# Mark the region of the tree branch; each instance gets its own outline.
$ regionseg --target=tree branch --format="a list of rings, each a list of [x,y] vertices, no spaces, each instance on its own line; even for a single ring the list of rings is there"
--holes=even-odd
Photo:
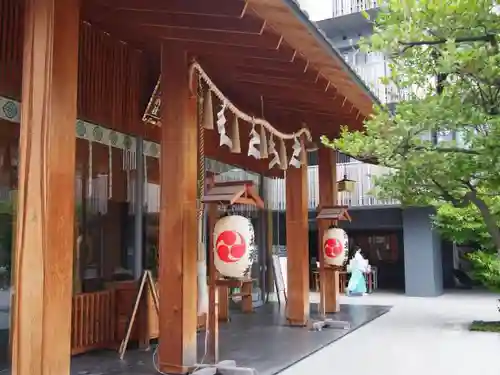
[[[475,193],[471,192],[466,193],[462,199],[458,199],[456,198],[444,188],[444,186],[438,182],[437,181],[436,179],[432,178],[433,183],[438,187],[441,192],[444,199],[452,204],[454,207],[459,208],[463,208],[468,206],[471,202],[471,195]]]
[[[411,147],[415,150],[422,151],[438,152],[447,153],[456,153],[474,155],[480,155],[479,151],[474,150],[458,148],[450,147],[432,147],[416,146]]]
[[[490,42],[493,46],[497,44],[496,43],[495,34],[488,34],[490,33],[480,36],[476,36],[457,38],[455,39],[455,43],[475,42],[480,41]],[[442,38],[441,39],[422,41],[400,42],[400,44],[406,47],[410,47],[428,45],[437,45],[444,44],[449,40]]]

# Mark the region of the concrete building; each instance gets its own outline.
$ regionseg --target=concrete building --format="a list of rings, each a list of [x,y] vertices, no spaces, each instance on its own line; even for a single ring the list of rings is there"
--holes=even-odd
[[[338,155],[337,176],[339,181],[344,175],[357,182],[354,193],[340,193],[339,204],[348,205],[353,221],[346,226],[352,244],[360,245],[372,264],[378,266],[379,288],[404,290],[408,296],[437,296],[442,294],[444,288],[454,286],[453,272],[454,247],[440,238],[438,233],[433,230],[431,222],[432,210],[428,208],[404,208],[396,200],[382,201],[370,194],[374,186],[373,177],[387,172],[386,168],[380,166],[362,163],[344,155]],[[395,106],[405,93],[379,83],[380,78],[388,74],[389,67],[385,56],[379,53],[364,53],[358,49],[359,38],[372,34],[372,24],[360,13],[365,10],[373,20],[378,12],[377,0],[326,0],[322,1],[301,1],[301,5],[322,30],[352,68],[365,82],[382,103],[393,103]],[[309,180],[310,240],[311,258],[315,258],[317,243],[315,212],[318,205],[318,169],[312,158],[309,170]],[[285,207],[284,187],[280,180],[270,181],[273,186],[269,190],[268,202],[273,202],[275,212],[282,212]],[[283,229],[284,219],[279,226]],[[285,238],[283,232],[278,238]]]

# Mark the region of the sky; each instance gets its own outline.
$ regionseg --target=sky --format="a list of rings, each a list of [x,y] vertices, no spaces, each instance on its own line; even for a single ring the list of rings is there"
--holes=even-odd
[[[334,0],[299,0],[302,9],[307,11],[309,15],[311,20],[316,21],[322,20],[324,19],[331,18],[333,14],[333,4]]]

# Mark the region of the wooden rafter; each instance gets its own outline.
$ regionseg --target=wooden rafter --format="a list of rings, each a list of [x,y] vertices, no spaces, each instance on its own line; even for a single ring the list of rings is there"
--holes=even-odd
[[[247,12],[240,18],[236,18],[222,17],[198,14],[176,14],[143,10],[132,10],[101,8],[97,11],[93,10],[93,19],[99,22],[105,22],[109,24],[128,28],[136,26],[155,26],[169,28],[183,28],[210,31],[217,31],[221,32],[225,31],[257,34],[261,34],[264,30],[266,23],[265,21]]]
[[[274,50],[278,49],[282,42],[282,37],[274,33],[268,28],[264,29],[261,35],[257,34],[234,32],[229,31],[222,33],[218,31],[201,30],[184,28],[172,28],[157,26],[141,26],[136,28],[141,34],[152,37],[165,40],[174,40],[192,42],[217,44],[248,47],[253,47]]]
[[[300,56],[300,54],[296,54],[295,58],[291,61],[269,60],[263,60],[249,56],[241,55],[232,57],[230,61],[222,62],[221,67],[222,68],[230,66],[237,66],[254,67],[274,71],[280,71],[289,72],[293,74],[299,75],[312,70],[307,60]],[[206,56],[200,56],[201,61],[207,60],[207,62],[211,62],[209,58],[210,54]],[[218,64],[214,60],[214,64]]]
[[[336,90],[323,80],[315,82],[311,82],[298,78],[294,79],[252,74],[240,74],[234,73],[233,76],[236,81],[256,84],[277,86],[300,90],[315,92],[320,95],[324,95],[327,97],[336,97],[337,95]]]
[[[292,103],[286,103],[277,104],[274,102],[266,102],[266,107],[270,110],[281,112],[287,115],[293,115],[295,116],[301,114],[305,116],[309,116],[315,118],[319,121],[324,122],[344,121],[348,119],[352,119],[352,116],[346,114],[334,107],[331,107],[329,111],[310,108],[305,107],[300,105],[296,106],[292,105]]]
[[[170,0],[166,1],[148,0],[121,0],[117,1],[111,0],[102,0],[100,4],[111,8],[127,10],[145,10],[157,12],[177,14],[212,15],[227,17],[234,17],[239,18],[243,16],[247,7],[246,1],[240,0],[212,0],[208,1],[204,0]]]
[[[304,71],[300,71],[296,68],[280,69],[275,69],[264,66],[248,65],[236,62],[232,65],[231,65],[223,61],[218,64],[218,69],[223,69],[225,68],[230,69],[238,76],[249,74],[267,77],[283,79],[288,79],[296,81],[302,81],[312,83],[317,82],[318,72],[311,69]]]
[[[299,90],[301,89],[294,90],[289,87],[284,86],[268,85],[251,82],[246,82],[238,80],[233,82],[238,82],[237,86],[243,92],[254,95],[258,99],[262,96],[279,100],[283,102],[296,101],[306,104],[321,106],[326,108],[335,106],[334,98],[329,98],[318,93],[306,90]],[[218,78],[213,77],[219,82]]]
[[[283,42],[278,48],[272,49],[266,49],[250,47],[218,44],[214,44],[193,42],[183,42],[186,48],[187,49],[192,52],[204,56],[211,56],[212,59],[218,59],[223,56],[229,59],[235,56],[247,56],[256,59],[260,59],[287,62],[292,62],[296,55],[296,51],[291,48]]]

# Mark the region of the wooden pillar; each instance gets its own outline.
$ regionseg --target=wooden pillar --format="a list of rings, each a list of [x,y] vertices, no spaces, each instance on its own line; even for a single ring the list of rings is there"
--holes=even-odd
[[[303,326],[307,324],[309,317],[309,252],[308,248],[309,244],[308,237],[308,196],[307,165],[300,168],[290,167],[286,173],[286,234],[287,256],[287,274],[288,282],[287,289],[288,293],[287,312],[287,318],[290,325],[297,326]]]
[[[159,275],[160,310],[159,365],[161,371],[174,374],[186,373],[196,361],[197,297],[197,148],[198,130],[196,114],[197,108],[195,97],[191,97],[188,85],[188,64],[187,53],[175,43],[164,43],[162,47],[162,72],[161,77],[162,99],[161,113],[162,123],[160,176]]]
[[[15,235],[15,292],[13,302],[12,375],[68,375],[70,370],[72,285],[73,265],[75,198],[75,158],[76,148],[75,127],[77,111],[77,93],[79,0],[25,0],[25,9],[22,104],[19,153],[20,166],[18,183],[17,224]]]
[[[329,267],[325,267],[323,252],[323,235],[331,223],[325,220],[318,221],[318,246],[319,244],[318,253],[320,264],[320,285],[324,298],[320,301],[324,304],[321,309],[328,313],[334,313],[340,311],[339,298],[339,271]],[[321,147],[318,151],[319,187],[319,209],[326,206],[332,206],[338,204],[338,192],[336,170],[336,166],[337,162],[336,157],[336,152],[328,148]]]

